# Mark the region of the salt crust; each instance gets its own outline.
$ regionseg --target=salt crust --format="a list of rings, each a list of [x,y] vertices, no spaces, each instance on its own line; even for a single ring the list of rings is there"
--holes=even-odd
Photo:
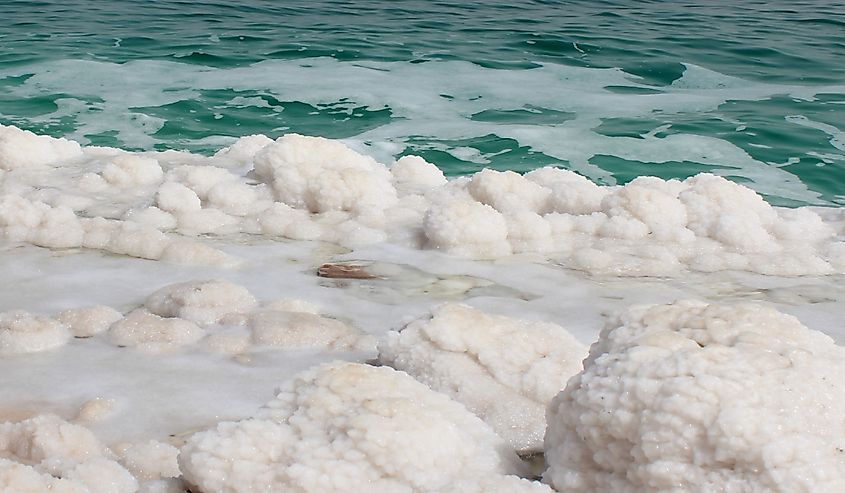
[[[539,254],[569,267],[607,275],[676,275],[685,270],[712,271],[735,269],[774,275],[822,275],[845,272],[845,247],[836,239],[837,231],[810,208],[784,209],[772,207],[751,189],[714,175],[703,174],[681,181],[642,176],[623,186],[600,186],[570,171],[547,167],[524,174],[488,170],[447,182],[439,170],[419,157],[405,156],[388,168],[334,140],[289,134],[274,141],[264,136],[247,136],[209,158],[174,152],[134,154],[108,148],[81,148],[73,142],[37,135],[0,125],[0,168],[6,170],[0,183],[0,237],[50,248],[91,248],[148,259],[217,265],[232,263],[232,259],[197,240],[178,240],[176,236],[255,234],[301,240],[323,240],[354,248],[387,240],[416,248],[432,248],[471,258],[499,258],[515,254]],[[78,170],[79,178],[67,179],[67,170]]]
[[[247,289],[242,286],[219,280],[196,281],[174,284],[163,287],[150,295],[145,302],[146,308],[155,314],[164,317],[178,317],[200,324],[210,324],[217,323],[225,314],[249,312],[257,305],[257,301]]]
[[[390,332],[379,346],[379,362],[408,373],[434,390],[444,393],[463,404],[487,423],[521,453],[541,452],[546,427],[545,412],[547,404],[565,386],[568,379],[581,370],[581,362],[587,354],[587,347],[579,342],[563,328],[553,323],[534,322],[492,315],[462,304],[446,304],[433,309],[431,317],[413,322],[399,332]]]
[[[592,347],[583,372],[572,379],[549,406],[545,456],[549,467],[543,478],[560,492],[607,491],[621,492],[731,491],[754,492],[830,492],[845,491],[845,353],[829,336],[806,328],[795,318],[757,304],[714,305],[684,300],[668,306],[636,306],[609,323]]]
[[[123,318],[122,314],[113,308],[101,305],[84,307],[66,310],[58,314],[56,319],[67,327],[75,337],[89,337],[104,332],[114,323]]]
[[[6,356],[16,354],[40,352],[57,348],[66,344],[72,336],[65,325],[54,319],[20,310],[0,313],[0,356]]]
[[[322,315],[316,305],[304,300],[289,298],[271,300],[262,307],[245,287],[224,280],[198,280],[164,286],[148,296],[143,306],[124,315],[111,307],[99,305],[64,310],[55,319],[18,310],[0,313],[0,356],[51,350],[66,344],[74,336],[84,338],[102,335],[114,345],[134,348],[150,352],[167,352],[202,342],[202,347],[215,352],[234,355],[265,349],[319,349],[333,351],[372,351],[377,343],[375,338],[344,322]]]
[[[452,491],[455,484],[478,485],[476,491],[551,491],[544,486],[506,476],[521,472],[522,467],[514,452],[483,422],[446,396],[432,391],[406,374],[389,368],[338,362],[323,365],[300,374],[282,388],[278,395],[252,418],[237,422],[221,422],[216,428],[193,435],[181,449],[179,461],[185,479],[204,493],[242,493],[261,490],[272,491],[328,493],[354,491],[389,492],[421,492]]]
[[[0,491],[19,493],[42,493],[46,491],[66,493],[133,493],[138,490],[139,484],[128,471],[114,460],[114,454],[107,448],[86,428],[66,422],[53,415],[41,415],[18,423],[0,423]]]

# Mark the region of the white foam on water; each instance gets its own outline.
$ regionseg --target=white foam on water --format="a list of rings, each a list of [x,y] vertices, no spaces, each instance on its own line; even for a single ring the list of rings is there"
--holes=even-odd
[[[389,161],[401,147],[386,144],[403,144],[412,136],[442,140],[468,139],[494,134],[572,164],[572,168],[591,178],[614,182],[610,173],[588,162],[592,156],[604,154],[651,163],[683,160],[729,168],[732,175],[747,178],[755,189],[766,194],[813,203],[820,199],[793,175],[756,160],[729,142],[714,138],[683,134],[662,138],[637,139],[601,136],[592,130],[605,118],[648,118],[656,112],[670,113],[711,111],[727,101],[754,101],[785,93],[806,95],[828,92],[843,92],[843,87],[798,87],[749,82],[688,64],[682,77],[654,94],[632,96],[605,90],[605,86],[648,87],[619,69],[596,69],[547,64],[535,69],[520,71],[488,69],[466,62],[453,61],[412,64],[393,62],[342,62],[329,58],[296,60],[269,60],[246,67],[216,68],[162,61],[136,61],[120,64],[92,61],[67,60],[6,70],[0,76],[34,74],[22,84],[8,89],[10,95],[22,98],[62,92],[76,97],[67,106],[37,119],[44,122],[71,116],[77,121],[71,137],[86,143],[85,135],[116,131],[118,139],[127,146],[147,148],[158,141],[153,134],[164,124],[160,118],[142,114],[135,108],[160,106],[197,99],[201,90],[263,91],[283,101],[299,101],[311,104],[355,104],[373,109],[390,108],[393,118],[387,123],[352,138],[363,142],[381,161]],[[471,120],[471,116],[484,110],[512,110],[534,107],[573,113],[575,119],[559,124],[506,124]],[[267,102],[235,98],[231,104],[264,107]]]
[[[832,125],[814,121],[802,115],[791,115],[785,117],[786,121],[799,125],[819,130],[830,136],[830,144],[835,148],[845,152],[845,132]]]

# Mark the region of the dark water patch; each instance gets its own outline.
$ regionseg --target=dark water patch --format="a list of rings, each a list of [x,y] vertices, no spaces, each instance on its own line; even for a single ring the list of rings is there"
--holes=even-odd
[[[448,176],[459,176],[474,173],[486,168],[503,171],[508,170],[524,173],[545,166],[568,167],[569,163],[534,150],[527,146],[520,146],[516,140],[490,134],[484,136],[465,139],[445,140],[422,136],[413,136],[407,139],[406,147],[397,157],[408,155],[418,155],[438,166]],[[465,158],[456,157],[457,151],[447,152],[451,149],[471,149],[478,152]]]
[[[625,159],[610,155],[596,155],[590,158],[589,162],[611,173],[619,184],[626,184],[640,176],[656,176],[666,180],[671,179],[682,180],[700,173],[716,169],[726,169],[721,167],[686,161],[671,161],[656,163],[649,163]]]
[[[509,110],[485,110],[474,114],[470,116],[470,120],[504,124],[554,125],[569,121],[575,118],[575,113],[567,112],[532,106],[528,106],[524,108]]]
[[[643,95],[659,94],[663,94],[663,91],[656,89],[646,87],[638,86],[607,85],[602,88],[614,93],[620,94]]]
[[[603,118],[600,125],[592,129],[595,133],[610,137],[625,137],[642,139],[647,134],[660,127],[664,122],[652,119],[636,118]]]
[[[203,90],[197,99],[183,100],[163,106],[130,108],[135,112],[163,120],[164,124],[154,135],[157,139],[182,143],[184,148],[206,153],[212,151],[204,146],[190,143],[210,135],[237,137],[244,135],[259,133],[275,136],[285,133],[293,132],[339,139],[351,137],[389,123],[393,118],[390,108],[371,108],[346,100],[331,103],[313,104],[296,101],[283,101],[272,95],[259,91]]]

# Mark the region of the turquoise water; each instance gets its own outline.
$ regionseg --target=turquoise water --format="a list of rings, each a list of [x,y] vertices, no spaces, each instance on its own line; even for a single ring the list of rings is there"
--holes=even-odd
[[[678,178],[708,170],[750,185],[776,204],[845,204],[845,2],[678,2],[395,2],[153,1],[5,1],[0,1],[4,20],[0,28],[0,122],[88,143],[134,149],[184,149],[208,154],[244,134],[297,132],[340,138],[386,162],[403,154],[420,154],[454,176],[487,167],[523,171],[550,164],[571,168],[601,183],[623,183],[643,173]]]

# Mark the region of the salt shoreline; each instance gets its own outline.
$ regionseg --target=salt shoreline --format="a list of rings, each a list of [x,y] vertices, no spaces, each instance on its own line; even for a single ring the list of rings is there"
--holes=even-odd
[[[30,413],[51,412],[73,421],[88,401],[85,424],[115,455],[127,474],[143,481],[145,491],[182,491],[173,475],[174,450],[197,429],[250,418],[299,372],[336,359],[363,362],[375,359],[386,333],[426,319],[441,302],[462,302],[488,313],[526,320],[524,328],[540,322],[557,324],[583,344],[592,344],[609,318],[631,306],[695,298],[726,306],[749,300],[795,315],[807,326],[845,342],[842,278],[842,210],[801,209],[801,213],[772,208],[747,189],[707,178],[688,184],[658,180],[605,190],[556,171],[544,172],[560,181],[491,174],[447,182],[429,164],[411,159],[392,169],[327,141],[288,139],[258,158],[270,139],[251,137],[209,159],[176,152],[131,154],[111,149],[82,147],[2,128],[0,200],[16,197],[0,214],[1,245],[0,272],[8,287],[0,302],[0,311],[25,310],[47,316],[90,305],[109,305],[123,316],[141,307],[154,291],[173,283],[219,279],[245,287],[256,301],[234,311],[227,294],[208,300],[216,315],[205,319],[148,302],[149,315],[196,324],[176,348],[173,329],[155,329],[157,345],[140,349],[114,343],[115,321],[103,333],[67,340],[63,347],[25,354],[0,356],[0,374],[14,376],[5,386],[0,419],[18,421]],[[465,490],[542,491],[545,487],[524,482],[487,484],[489,474],[525,474],[521,469],[483,465],[477,477],[452,476]],[[692,219],[698,197],[716,205],[716,196],[727,205],[733,197],[746,205],[737,217],[724,208],[712,217],[699,213],[697,227],[664,228],[667,210]],[[375,279],[327,280],[316,275],[321,264],[346,261],[381,269]],[[384,491],[437,491],[437,475],[405,476],[399,470]],[[163,444],[140,448],[135,457],[162,457],[163,462],[133,469],[126,458],[127,442],[138,444],[153,439]],[[555,257],[557,245],[569,241],[599,253],[573,264],[571,255]],[[22,457],[4,446],[0,455],[47,472],[40,460]],[[569,214],[571,227],[550,232],[536,221],[548,221]],[[333,347],[334,335],[366,341]],[[160,258],[171,244],[173,263],[131,257]],[[831,459],[832,476],[844,470],[841,460]],[[501,441],[484,423],[479,434]],[[489,347],[508,347],[510,341],[493,339]],[[715,272],[690,272],[687,268],[704,265]],[[704,253],[712,255],[710,263],[693,262]],[[449,215],[461,210],[476,223]],[[31,159],[20,161],[21,149],[29,149]],[[750,271],[722,270],[719,266],[738,266]],[[0,462],[2,472],[21,469]],[[249,173],[255,158],[265,165]],[[192,481],[200,481],[203,473],[193,469]],[[138,335],[152,327],[141,320]],[[593,257],[611,254],[610,264]],[[635,252],[638,241],[651,250]],[[638,228],[659,228],[642,236]],[[598,204],[584,197],[601,194]],[[491,235],[488,225],[505,228]]]

